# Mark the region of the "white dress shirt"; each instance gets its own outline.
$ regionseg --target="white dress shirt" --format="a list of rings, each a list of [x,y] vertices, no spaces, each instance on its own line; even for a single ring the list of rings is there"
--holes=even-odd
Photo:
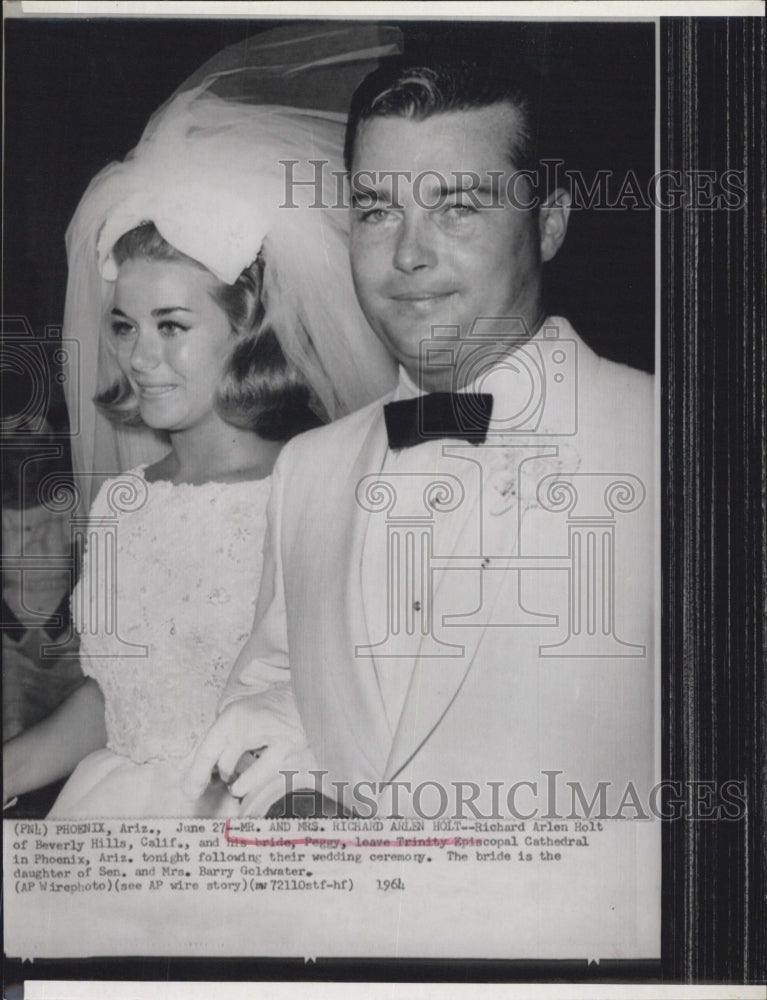
[[[529,360],[538,356],[529,346],[557,329],[551,321],[546,321],[533,338],[522,347],[491,365],[481,378],[461,388],[461,392],[493,393],[493,408],[486,444],[481,447],[441,438],[398,450],[387,449],[381,472],[383,478],[395,484],[399,512],[418,511],[423,502],[424,476],[435,477],[448,471],[459,476],[468,501],[477,489],[483,492],[483,516],[502,514],[516,503],[516,465],[509,465],[508,440],[498,436],[519,426],[519,416],[531,411],[530,403],[541,390],[536,381],[537,371]],[[361,571],[363,603],[371,642],[375,643],[387,636],[387,611],[392,589],[388,582],[387,535],[386,516],[374,514],[369,518],[363,550]],[[373,655],[379,688],[391,730],[395,732],[407,694],[415,663],[413,633],[403,627],[385,655]],[[437,555],[450,549],[445,543],[451,536],[461,512],[457,510],[435,513],[433,524],[433,551]],[[393,401],[412,399],[424,393],[401,366]],[[546,440],[533,437],[533,445],[540,446],[540,455],[556,455],[556,449],[546,446]],[[414,600],[412,625],[417,631],[423,608]],[[470,461],[449,461],[457,450]],[[519,436],[513,440],[526,441],[529,450],[530,437]],[[524,454],[517,451],[517,460]]]

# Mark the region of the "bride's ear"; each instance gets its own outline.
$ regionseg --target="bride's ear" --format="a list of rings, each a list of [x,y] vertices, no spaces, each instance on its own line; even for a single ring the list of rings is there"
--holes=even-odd
[[[552,259],[557,253],[565,239],[571,206],[571,196],[564,188],[558,188],[545,199],[541,206],[539,214],[539,226],[541,258],[544,262]]]

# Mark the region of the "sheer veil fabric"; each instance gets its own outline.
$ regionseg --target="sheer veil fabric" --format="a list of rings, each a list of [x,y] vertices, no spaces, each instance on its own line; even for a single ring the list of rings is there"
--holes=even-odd
[[[167,441],[148,428],[117,426],[98,413],[91,398],[114,382],[118,371],[106,335],[116,270],[110,251],[118,238],[141,222],[152,220],[166,241],[203,264],[224,282],[232,283],[263,249],[267,262],[263,298],[267,322],[275,329],[284,352],[311,386],[318,413],[332,420],[385,393],[395,380],[394,364],[365,321],[354,294],[348,258],[348,214],[342,158],[345,112],[355,87],[383,56],[399,51],[398,29],[374,25],[311,25],[273,29],[224,50],[193,74],[151,118],[137,147],[121,162],[110,164],[92,180],[65,234],[69,267],[63,335],[80,341],[79,372],[68,379],[70,413],[77,411],[78,434],[73,439],[74,472],[83,474],[83,501],[89,503],[102,477],[155,460],[168,450]]]

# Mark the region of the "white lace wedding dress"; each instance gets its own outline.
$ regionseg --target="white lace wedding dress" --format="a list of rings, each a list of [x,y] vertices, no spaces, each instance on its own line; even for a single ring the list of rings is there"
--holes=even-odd
[[[98,682],[104,698],[108,746],[87,756],[74,771],[50,812],[51,817],[166,817],[236,815],[238,804],[217,781],[201,799],[189,799],[180,783],[193,751],[215,718],[219,696],[234,661],[251,628],[261,569],[269,480],[231,484],[175,485],[165,481],[146,483],[143,466],[103,485],[89,513],[90,537],[83,561],[83,573],[73,596],[73,617],[81,636],[82,670]],[[132,509],[117,515],[114,573],[104,589],[96,578],[98,572],[109,577],[96,549],[106,545],[98,535],[99,526],[116,520],[109,498],[121,482],[140,494]],[[94,628],[87,617],[98,613],[96,603],[103,599],[115,609],[114,626]]]

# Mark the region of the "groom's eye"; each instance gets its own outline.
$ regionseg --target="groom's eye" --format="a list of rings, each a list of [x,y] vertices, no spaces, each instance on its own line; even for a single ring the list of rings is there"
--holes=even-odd
[[[355,212],[356,217],[360,220],[367,223],[374,223],[383,221],[388,215],[390,210],[387,208],[378,207],[370,209],[364,210],[358,208]]]
[[[458,216],[468,216],[476,213],[477,209],[471,204],[464,202],[458,202],[447,206],[448,210]]]

